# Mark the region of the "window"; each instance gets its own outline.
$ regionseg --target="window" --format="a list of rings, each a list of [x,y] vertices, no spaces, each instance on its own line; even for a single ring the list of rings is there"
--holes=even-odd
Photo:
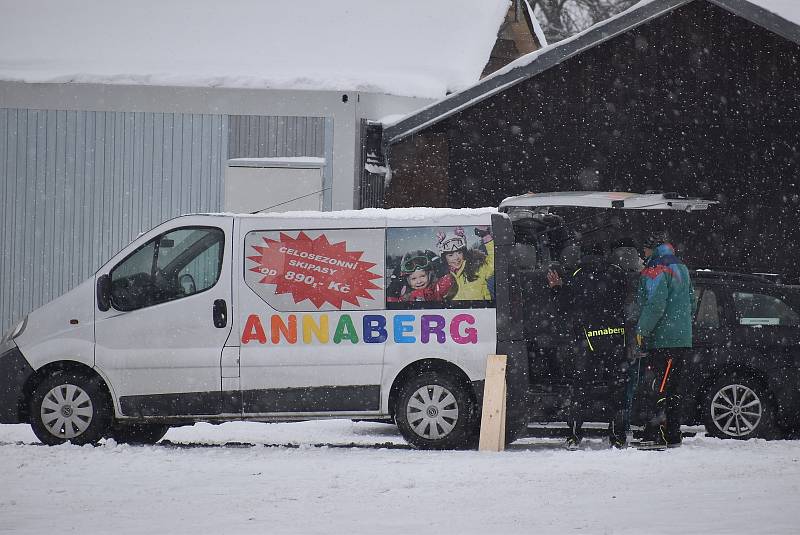
[[[800,325],[800,315],[779,298],[769,295],[756,293],[734,292],[733,296],[736,313],[740,324],[747,325],[795,326]]]
[[[720,325],[716,294],[712,289],[706,288],[696,288],[695,293],[698,304],[694,326],[698,328],[718,328]]]
[[[111,284],[111,301],[114,308],[121,311],[130,311],[178,299],[204,291],[214,286],[219,278],[223,256],[224,233],[218,228],[190,227],[171,231],[152,239],[121,262],[110,272]]]

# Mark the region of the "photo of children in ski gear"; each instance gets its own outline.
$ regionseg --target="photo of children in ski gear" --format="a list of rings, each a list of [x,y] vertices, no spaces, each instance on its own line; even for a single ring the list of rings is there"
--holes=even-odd
[[[387,229],[386,286],[387,308],[413,308],[479,306],[490,306],[494,299],[494,247],[490,226],[471,226],[467,227],[428,227]]]
[[[401,295],[397,297],[389,297],[388,301],[423,302],[440,302],[446,299],[452,299],[452,292],[455,288],[452,276],[446,273],[441,274],[441,263],[437,255],[429,250],[418,250],[403,255],[400,265],[400,271],[404,285],[401,289]]]

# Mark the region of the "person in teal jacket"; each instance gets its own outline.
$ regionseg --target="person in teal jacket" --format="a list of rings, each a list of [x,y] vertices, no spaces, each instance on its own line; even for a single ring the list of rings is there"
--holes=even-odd
[[[636,329],[636,340],[641,350],[647,352],[646,364],[656,373],[652,386],[655,393],[655,407],[650,418],[646,423],[641,446],[647,448],[677,447],[681,445],[680,415],[682,374],[688,348],[692,347],[692,321],[695,304],[694,289],[688,269],[677,256],[664,231],[650,235],[644,243],[645,267],[641,273],[638,295],[640,314]]]

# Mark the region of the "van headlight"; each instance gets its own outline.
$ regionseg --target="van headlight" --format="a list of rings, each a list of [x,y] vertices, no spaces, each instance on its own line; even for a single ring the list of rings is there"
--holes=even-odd
[[[12,341],[23,333],[27,324],[28,316],[26,315],[9,330],[2,339],[2,341]]]

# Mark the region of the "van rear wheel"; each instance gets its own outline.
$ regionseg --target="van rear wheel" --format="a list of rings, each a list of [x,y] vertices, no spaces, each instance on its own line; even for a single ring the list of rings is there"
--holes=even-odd
[[[425,449],[455,449],[472,447],[476,436],[477,420],[474,399],[463,383],[447,372],[429,371],[413,377],[402,387],[395,409],[396,422],[404,438],[415,447]]]
[[[110,406],[107,393],[99,377],[90,377],[72,372],[59,372],[44,379],[35,389],[31,398],[29,415],[32,429],[39,440],[48,445],[57,445],[69,442],[79,445],[95,443],[103,437],[110,423]]]

